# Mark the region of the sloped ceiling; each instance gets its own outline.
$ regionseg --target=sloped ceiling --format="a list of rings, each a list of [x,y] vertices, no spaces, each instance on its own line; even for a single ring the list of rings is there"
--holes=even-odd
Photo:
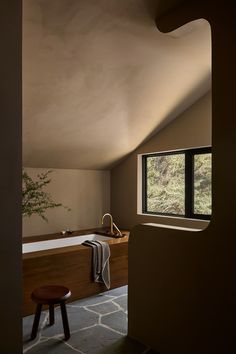
[[[150,15],[150,8],[144,0],[24,0],[23,7],[23,166],[34,167],[93,169],[107,169],[134,149],[148,137],[159,130],[209,90],[211,82],[211,50],[210,25],[204,20],[195,21],[168,35],[163,34],[158,31],[155,24],[155,14]]]

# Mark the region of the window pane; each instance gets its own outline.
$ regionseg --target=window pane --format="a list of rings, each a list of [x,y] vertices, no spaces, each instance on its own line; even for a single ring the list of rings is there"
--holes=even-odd
[[[185,213],[185,160],[184,154],[177,154],[173,155],[157,156],[151,157],[147,157],[147,212],[166,213],[184,215]]]
[[[194,213],[199,214],[210,215],[212,210],[212,206],[211,205],[212,201],[211,190],[211,152],[206,154],[199,154],[194,156]]]

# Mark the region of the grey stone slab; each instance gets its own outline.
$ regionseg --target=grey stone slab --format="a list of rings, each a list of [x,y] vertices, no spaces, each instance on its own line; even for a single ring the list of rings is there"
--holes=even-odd
[[[98,303],[106,301],[108,299],[104,296],[106,293],[106,292],[97,295],[82,299],[72,302],[69,304],[76,306],[85,306],[89,305],[98,304]]]
[[[69,342],[73,347],[78,349],[87,354],[103,354],[108,349],[107,353],[113,354],[113,351],[109,351],[109,348],[113,346],[118,341],[122,338],[122,336],[110,330],[100,326],[97,326],[86,330],[73,333],[69,341]]]
[[[113,311],[117,311],[118,309],[118,307],[110,301],[103,302],[102,304],[94,305],[87,306],[87,308],[97,312],[102,315],[105,314],[107,314]]]
[[[93,307],[100,314],[105,326],[111,326],[113,329],[125,334],[127,329],[127,317],[123,311],[119,311],[114,313],[110,313],[118,308],[110,301],[114,301],[125,309],[125,300],[126,296],[120,296],[127,293],[127,286],[116,289],[94,296],[67,304],[67,307],[71,336],[66,345],[62,340],[64,336],[60,308],[56,308],[55,313],[55,324],[49,328],[48,324],[41,332],[42,337],[38,343],[39,336],[33,341],[29,340],[34,319],[34,315],[23,318],[23,326],[24,350],[31,354],[67,354],[76,352],[67,345],[72,344],[77,351],[80,350],[86,354],[133,354],[137,354],[141,353],[135,343],[124,341],[125,337],[121,334],[115,332],[108,328],[98,325],[98,321],[99,315],[90,311]],[[48,311],[44,311],[41,316],[40,327],[44,322],[46,325],[45,319],[48,315]],[[45,338],[49,338],[55,336],[59,336],[59,338],[55,338],[45,341]],[[116,299],[105,296],[106,293],[116,297]],[[90,326],[95,326],[90,328],[82,329]],[[88,306],[87,310],[84,306]],[[28,349],[33,345],[32,349]],[[74,305],[79,307],[73,307]]]
[[[115,330],[125,334],[127,333],[127,316],[123,311],[119,311],[111,314],[105,315],[104,315],[101,320],[101,323]]]
[[[99,315],[96,314],[86,310],[87,309],[77,307],[73,307],[67,306],[67,310],[70,332],[74,331],[87,327],[91,326],[97,323],[98,323],[98,321]],[[46,326],[41,332],[43,336],[50,337],[56,335],[62,334],[64,336],[63,326],[62,321],[60,308],[56,308],[55,313],[55,324],[51,326]]]
[[[34,319],[34,315],[30,315],[23,318],[22,324],[23,330],[23,344],[28,346],[29,343],[30,345],[34,342],[30,339],[33,323]],[[41,314],[39,326],[39,329],[42,327],[43,321],[44,323],[47,316],[47,314],[44,310]],[[37,339],[37,336],[36,338],[34,341],[38,340]]]
[[[125,294],[127,294],[128,290],[128,286],[126,285],[124,286],[110,290],[104,293],[106,295],[119,296]]]
[[[36,346],[32,348],[27,351],[27,354],[74,354],[75,352],[73,349],[66,345],[63,341],[55,339],[51,339],[43,342],[39,342]]]
[[[120,306],[124,311],[127,311],[127,295],[125,295],[120,297],[119,297],[113,300],[113,302],[114,302]]]

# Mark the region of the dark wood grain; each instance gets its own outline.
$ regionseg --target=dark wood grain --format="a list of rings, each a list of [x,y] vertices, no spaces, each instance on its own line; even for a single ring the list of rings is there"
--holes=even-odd
[[[54,324],[54,305],[59,304],[61,308],[61,312],[64,331],[66,341],[70,338],[70,333],[68,320],[65,302],[71,295],[71,293],[69,289],[63,286],[59,285],[47,285],[34,289],[31,295],[31,298],[37,305],[31,335],[31,340],[35,339],[37,335],[40,317],[43,304],[48,305],[49,309],[49,324],[50,326]]]
[[[92,279],[92,249],[82,245],[78,245],[55,249],[28,253],[23,255],[23,317],[33,313],[35,308],[34,304],[30,297],[33,290],[44,285],[56,285],[60,284],[70,289],[72,294],[69,301],[72,301],[90,296],[107,290],[105,286],[101,283],[95,283]],[[114,239],[107,241],[109,243],[111,252],[110,263],[111,285],[111,289],[127,284],[128,280],[128,231],[126,231],[126,236],[122,238]]]
[[[55,304],[68,299],[71,295],[71,293],[69,289],[61,285],[44,285],[44,286],[34,289],[31,295],[31,298],[34,302],[44,304]]]

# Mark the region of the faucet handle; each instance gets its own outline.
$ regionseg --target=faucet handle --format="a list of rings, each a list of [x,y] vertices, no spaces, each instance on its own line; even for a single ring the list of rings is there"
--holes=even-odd
[[[113,221],[113,225],[118,232],[119,236],[122,237],[123,237],[123,236],[121,232],[115,223]]]

